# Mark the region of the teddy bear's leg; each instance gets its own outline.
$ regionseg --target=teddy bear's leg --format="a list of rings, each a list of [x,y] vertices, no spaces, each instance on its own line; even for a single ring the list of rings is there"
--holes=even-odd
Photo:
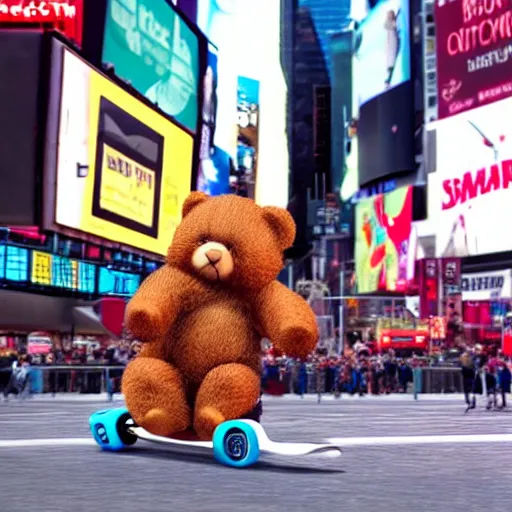
[[[251,411],[258,402],[260,395],[260,377],[250,368],[242,364],[232,364],[219,365],[208,373],[201,384],[196,397],[194,419],[194,429],[201,440],[210,440],[216,427],[221,423],[227,420],[239,418]]]
[[[122,379],[122,391],[125,397],[127,407],[136,423],[155,435],[168,436],[186,429],[191,425],[191,412],[187,402],[184,383],[180,372],[173,366],[159,359],[139,356],[128,364]]]

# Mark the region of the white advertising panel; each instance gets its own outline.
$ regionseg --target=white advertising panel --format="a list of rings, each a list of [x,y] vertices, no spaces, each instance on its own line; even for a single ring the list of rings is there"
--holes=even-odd
[[[465,274],[462,275],[462,297],[464,301],[486,301],[504,299],[510,299],[512,295],[512,270],[499,271]]]
[[[435,123],[436,139],[436,172],[429,175],[429,218],[436,223],[436,257],[462,257],[508,251],[512,250],[512,229],[508,226],[512,213],[512,124],[512,99],[506,99]]]

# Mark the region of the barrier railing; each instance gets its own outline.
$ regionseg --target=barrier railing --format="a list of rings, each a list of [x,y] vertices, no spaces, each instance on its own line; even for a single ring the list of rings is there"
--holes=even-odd
[[[94,394],[106,393],[112,394],[120,391],[120,382],[125,366],[66,365],[56,366],[32,366],[30,370],[30,391],[35,394],[46,393],[71,393]],[[329,375],[313,370],[300,377],[292,371],[269,371],[262,379],[262,384],[265,392],[272,394],[280,394],[327,393],[334,392],[339,373]],[[463,384],[461,370],[455,367],[427,367],[413,369],[413,382],[408,385],[408,392],[416,394],[421,393],[463,393]],[[10,368],[0,370],[0,390],[4,389],[8,384],[11,373]]]
[[[53,365],[51,366],[32,366],[30,369],[30,391],[36,394],[66,392],[72,393],[97,394],[105,392],[111,394],[119,391],[119,385],[125,366],[76,365]],[[10,368],[0,370],[0,389],[4,389],[8,384],[11,373]]]

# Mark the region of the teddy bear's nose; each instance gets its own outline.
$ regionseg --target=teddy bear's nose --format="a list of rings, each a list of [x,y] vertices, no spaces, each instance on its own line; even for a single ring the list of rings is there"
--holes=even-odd
[[[214,249],[209,249],[205,254],[207,258],[211,264],[216,264],[222,257],[222,253],[220,250]]]

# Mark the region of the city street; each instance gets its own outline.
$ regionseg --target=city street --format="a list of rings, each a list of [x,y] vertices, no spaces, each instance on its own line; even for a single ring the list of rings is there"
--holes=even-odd
[[[334,439],[344,446],[344,455],[337,459],[295,460],[291,462],[278,459],[243,470],[227,468],[210,459],[175,455],[141,440],[127,453],[104,453],[93,443],[88,430],[88,416],[106,405],[102,401],[81,397],[66,399],[62,397],[0,403],[0,495],[2,512],[43,511],[147,511],[184,512],[253,510],[258,511],[330,511],[357,512],[367,510],[390,511],[502,511],[504,505],[512,500],[512,414],[505,412],[488,412],[482,407],[464,415],[464,404],[455,399],[421,399],[416,402],[409,396],[329,399],[317,404],[314,398],[267,398],[264,402],[263,424],[272,440],[313,442]],[[106,407],[119,407],[123,402],[118,400]]]

